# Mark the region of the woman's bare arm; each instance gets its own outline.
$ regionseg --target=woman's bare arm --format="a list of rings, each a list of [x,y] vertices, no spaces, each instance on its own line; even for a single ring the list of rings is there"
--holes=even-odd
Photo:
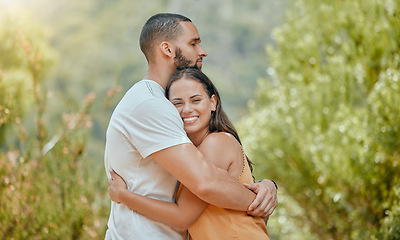
[[[109,180],[109,194],[112,200],[115,202],[124,204],[134,211],[135,211],[154,221],[160,222],[172,227],[181,231],[186,230],[201,214],[208,204],[200,199],[185,187],[183,187],[179,198],[178,199],[177,203],[166,202],[147,197],[131,192],[126,189],[126,185],[123,179],[118,174],[113,171],[109,171],[114,180]]]

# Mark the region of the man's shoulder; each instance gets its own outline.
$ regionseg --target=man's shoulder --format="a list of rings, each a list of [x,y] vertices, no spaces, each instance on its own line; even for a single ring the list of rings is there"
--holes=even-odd
[[[126,106],[122,108],[127,108],[133,111],[137,107],[146,108],[150,109],[154,108],[158,109],[162,106],[165,107],[170,105],[170,102],[166,98],[164,94],[163,89],[158,84],[153,81],[149,80],[141,80],[133,85],[125,94],[121,100],[118,105]]]
[[[136,92],[140,91],[141,93],[145,93],[157,98],[161,97],[165,98],[165,94],[163,89],[157,82],[150,80],[143,79],[135,83],[128,91],[129,92],[131,91]]]
[[[141,80],[137,82],[126,92],[126,93],[124,97],[128,97],[126,96],[133,97],[142,98],[146,96],[149,97],[162,97],[163,95],[160,91],[154,91],[159,89],[155,89],[156,87],[157,86],[153,84],[152,81],[146,80]]]

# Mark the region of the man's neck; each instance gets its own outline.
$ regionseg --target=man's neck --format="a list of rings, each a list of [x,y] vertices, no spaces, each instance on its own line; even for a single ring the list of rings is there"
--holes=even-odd
[[[145,79],[152,80],[156,82],[165,90],[167,84],[169,80],[174,73],[175,72],[170,69],[164,68],[158,68],[150,66],[149,67]]]

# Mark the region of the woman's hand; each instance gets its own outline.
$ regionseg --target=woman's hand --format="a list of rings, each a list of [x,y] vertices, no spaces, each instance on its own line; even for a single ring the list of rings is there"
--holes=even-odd
[[[120,197],[122,192],[127,191],[127,186],[125,182],[117,173],[110,169],[111,179],[108,180],[108,184],[109,186],[108,191],[112,201],[116,202],[117,203],[121,203]]]

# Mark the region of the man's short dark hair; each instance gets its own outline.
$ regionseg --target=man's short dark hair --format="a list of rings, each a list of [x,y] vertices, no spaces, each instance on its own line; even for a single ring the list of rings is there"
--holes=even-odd
[[[191,22],[192,21],[188,18],[179,14],[165,13],[161,13],[153,16],[146,22],[142,29],[140,37],[140,47],[146,58],[149,62],[152,59],[154,44],[158,43],[162,41],[167,41],[174,40],[180,33],[182,29],[179,23],[182,21],[187,21]]]

